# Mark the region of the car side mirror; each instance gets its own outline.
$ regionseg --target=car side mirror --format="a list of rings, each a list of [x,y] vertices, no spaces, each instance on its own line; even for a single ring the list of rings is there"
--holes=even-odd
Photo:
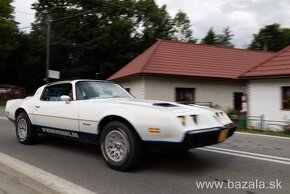
[[[65,101],[67,105],[68,103],[69,105],[70,97],[66,95],[61,95],[63,96],[60,96],[61,101]]]

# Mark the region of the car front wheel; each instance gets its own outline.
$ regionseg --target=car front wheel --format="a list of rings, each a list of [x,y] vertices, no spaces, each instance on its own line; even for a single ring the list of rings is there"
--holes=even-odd
[[[16,125],[16,133],[18,141],[23,144],[31,144],[35,143],[38,135],[37,131],[33,128],[28,116],[27,115],[27,114],[23,112],[22,114],[21,112],[17,118]]]
[[[141,142],[139,137],[134,130],[129,125],[124,122],[116,121],[112,121],[105,126],[101,134],[100,144],[103,157],[110,168],[122,171],[127,171],[133,168],[138,162],[142,154],[142,147]]]

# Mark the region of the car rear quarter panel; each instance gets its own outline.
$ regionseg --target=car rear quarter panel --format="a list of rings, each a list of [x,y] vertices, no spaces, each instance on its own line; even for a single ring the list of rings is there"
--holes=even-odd
[[[34,117],[33,115],[35,103],[37,99],[39,99],[44,87],[45,86],[40,87],[32,97],[27,97],[24,99],[16,99],[7,101],[7,103],[5,109],[5,113],[8,119],[15,121],[17,119],[16,116],[17,111],[21,109],[25,111],[27,114],[32,124],[34,123]]]

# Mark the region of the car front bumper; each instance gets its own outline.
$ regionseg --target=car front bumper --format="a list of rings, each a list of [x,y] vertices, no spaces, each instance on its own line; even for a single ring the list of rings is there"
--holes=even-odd
[[[185,134],[183,141],[179,142],[174,142],[152,141],[146,141],[145,144],[145,148],[150,149],[171,150],[185,150],[197,147],[207,146],[219,143],[223,141],[233,135],[237,127],[235,124],[231,123],[223,127],[215,128],[203,129],[199,130],[189,131]]]

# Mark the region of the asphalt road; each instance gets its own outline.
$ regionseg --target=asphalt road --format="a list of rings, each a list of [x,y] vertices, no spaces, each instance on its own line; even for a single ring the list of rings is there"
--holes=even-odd
[[[27,146],[19,144],[15,136],[15,130],[13,124],[6,120],[0,119],[0,152],[11,156],[77,184],[90,190],[101,194],[110,193],[123,194],[178,193],[186,194],[199,193],[244,193],[248,194],[261,193],[265,194],[269,193],[290,193],[290,139],[284,139],[240,134],[236,134],[225,142],[214,146],[214,148],[194,149],[186,153],[177,154],[149,153],[145,153],[144,157],[138,169],[132,172],[127,173],[115,171],[108,168],[103,161],[101,155],[96,146],[49,137],[42,136],[37,145]],[[196,185],[196,181],[218,181],[227,183],[230,180],[236,183],[240,181],[264,181],[269,186],[269,182],[278,180],[281,184],[282,189],[264,189],[240,188],[238,184],[236,189],[198,189]],[[252,154],[248,154],[248,152],[268,155],[266,156]],[[0,110],[0,116],[3,116],[3,110]],[[228,150],[235,150],[234,154]],[[245,158],[243,155],[250,156]]]

